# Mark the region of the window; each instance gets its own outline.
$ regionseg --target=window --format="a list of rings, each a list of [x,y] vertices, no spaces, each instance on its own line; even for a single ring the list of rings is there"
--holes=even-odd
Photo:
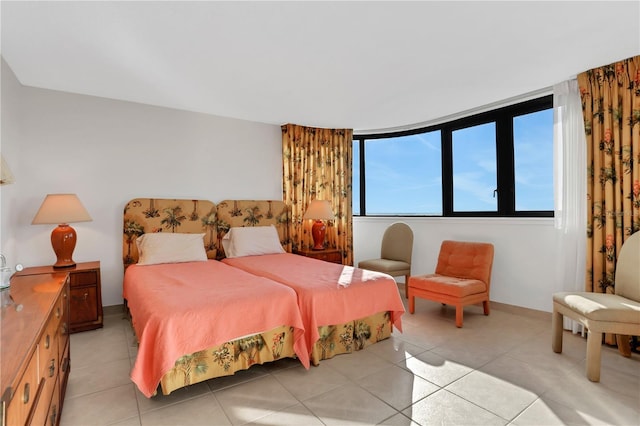
[[[408,215],[417,215],[421,214],[440,215],[442,211],[441,192],[441,156],[440,131],[388,138],[374,139],[367,142],[364,161],[367,166],[365,181],[367,192],[365,208],[368,215],[387,215],[391,214]]]
[[[517,211],[538,210],[554,210],[553,175],[553,109],[548,109],[537,112],[514,117],[514,161],[515,183],[515,206]]]
[[[488,123],[454,131],[452,135],[453,181],[453,203],[454,211],[466,212],[481,211],[497,211],[497,205],[495,195],[497,184],[496,146],[495,139],[495,123]]]
[[[389,134],[354,135],[353,211],[355,215],[494,216],[553,216],[553,124],[552,95],[426,128]]]
[[[358,140],[353,140],[352,167],[352,211],[353,215],[360,215],[360,148],[359,150],[360,145]]]

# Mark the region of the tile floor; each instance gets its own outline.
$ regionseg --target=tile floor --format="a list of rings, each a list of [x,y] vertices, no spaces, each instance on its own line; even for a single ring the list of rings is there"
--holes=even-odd
[[[603,347],[601,383],[588,382],[584,373],[586,339],[565,332],[563,355],[551,351],[550,314],[494,304],[491,315],[485,318],[479,306],[465,308],[464,328],[458,330],[454,324],[454,310],[429,301],[417,300],[416,314],[403,316],[404,333],[395,332],[391,338],[353,354],[336,356],[307,371],[297,361],[287,360],[253,368],[230,377],[215,379],[176,391],[170,395],[146,399],[129,380],[129,372],[136,356],[135,340],[128,322],[121,313],[106,315],[103,329],[71,335],[72,366],[60,425],[229,425],[243,424],[266,425],[419,425],[442,424],[540,425],[585,424],[640,425],[640,356],[634,353],[631,359],[620,357],[615,349]]]

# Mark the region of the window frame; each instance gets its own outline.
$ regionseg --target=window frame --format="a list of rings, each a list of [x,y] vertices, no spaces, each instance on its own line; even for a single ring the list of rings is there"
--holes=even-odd
[[[411,215],[411,217],[554,217],[554,210],[524,210],[516,211],[515,206],[515,171],[514,148],[513,119],[518,116],[529,114],[553,108],[553,95],[549,94],[541,97],[456,119],[435,125],[397,132],[368,134],[354,134],[353,141],[359,141],[359,179],[360,199],[351,201],[358,202],[360,207],[358,216],[366,217],[366,173],[365,154],[367,140],[401,137],[430,132],[439,130],[441,135],[442,187],[442,215]],[[452,136],[454,131],[483,124],[494,122],[496,130],[496,158],[497,180],[496,185],[497,211],[453,211],[453,169]],[[369,216],[404,217],[398,214],[378,215]]]

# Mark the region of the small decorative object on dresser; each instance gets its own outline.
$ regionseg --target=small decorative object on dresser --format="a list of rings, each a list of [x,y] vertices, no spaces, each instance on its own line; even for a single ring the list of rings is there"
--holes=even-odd
[[[91,262],[77,263],[76,266],[64,269],[64,272],[69,273],[70,291],[70,332],[73,333],[83,331],[91,330],[103,327],[103,310],[101,296],[100,263],[99,260]],[[25,268],[16,274],[17,276],[47,274],[54,272],[61,271],[51,266],[41,266]]]
[[[342,256],[339,250],[335,249],[311,250],[301,250],[293,250],[293,254],[295,254],[303,256],[326,261],[338,264],[342,264]]]

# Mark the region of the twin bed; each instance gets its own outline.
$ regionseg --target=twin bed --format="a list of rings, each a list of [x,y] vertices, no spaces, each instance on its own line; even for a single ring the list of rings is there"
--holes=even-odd
[[[289,221],[288,210],[282,201],[226,200],[216,204],[204,200],[135,199],[126,204],[124,216],[123,258],[125,266],[123,294],[139,344],[138,355],[130,376],[143,394],[151,398],[159,388],[165,395],[179,388],[283,358],[295,358],[307,368],[337,354],[349,353],[390,337],[393,326],[401,331],[401,319],[404,309],[395,281],[388,275],[321,261],[287,253]]]

